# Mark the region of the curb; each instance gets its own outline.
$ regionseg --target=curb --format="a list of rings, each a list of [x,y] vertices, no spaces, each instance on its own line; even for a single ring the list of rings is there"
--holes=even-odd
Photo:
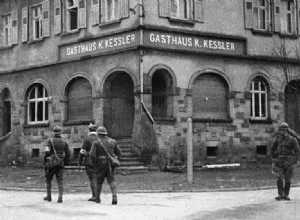
[[[250,191],[255,191],[262,190],[277,189],[277,186],[266,186],[262,187],[242,188],[235,188],[215,189],[205,189],[177,190],[119,190],[118,192],[119,194],[140,193],[182,193],[195,192],[199,193],[199,192],[203,193],[214,192],[229,192]],[[0,190],[5,191],[17,191],[36,192],[45,192],[45,189],[24,188],[10,187],[0,187]],[[85,192],[74,190],[70,190],[66,189],[65,192],[70,193],[85,193]],[[300,187],[300,184],[296,184],[291,186],[291,188],[295,188]],[[54,189],[53,192],[58,192],[58,190]]]

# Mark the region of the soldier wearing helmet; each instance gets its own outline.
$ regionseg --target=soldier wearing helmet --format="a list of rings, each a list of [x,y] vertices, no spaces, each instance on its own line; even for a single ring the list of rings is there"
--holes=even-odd
[[[96,178],[96,203],[101,203],[100,196],[101,192],[103,183],[106,177],[108,183],[110,186],[113,195],[112,204],[115,205],[117,204],[117,190],[114,177],[114,169],[111,165],[108,158],[108,153],[115,155],[120,159],[121,155],[121,151],[116,141],[117,140],[112,139],[107,136],[107,131],[105,127],[98,127],[97,131],[99,139],[92,144],[92,148],[90,154],[92,159],[95,166]]]
[[[278,196],[274,198],[277,200],[290,200],[289,194],[291,185],[291,181],[294,171],[294,165],[297,163],[299,155],[299,146],[297,140],[289,134],[289,127],[287,123],[283,122],[278,129],[278,134],[273,143],[271,147],[271,153],[273,160],[273,172],[277,177],[277,182]]]
[[[55,126],[53,130],[54,134],[54,137],[49,139],[47,142],[47,146],[45,148],[45,154],[44,161],[46,162],[47,158],[51,156],[56,154],[57,156],[58,157],[63,159],[64,163],[63,165],[57,166],[54,167],[49,169],[45,167],[46,186],[47,190],[47,196],[43,198],[45,201],[49,201],[49,203],[52,199],[51,196],[51,192],[52,180],[55,174],[57,180],[59,196],[58,194],[58,203],[62,203],[63,189],[63,183],[64,165],[68,165],[70,156],[70,152],[68,144],[63,140],[61,135],[62,133],[62,128],[59,126]]]
[[[89,132],[85,138],[84,138],[80,152],[78,160],[78,165],[84,165],[85,167],[86,173],[88,177],[90,183],[90,187],[92,192],[92,197],[87,201],[95,201],[96,198],[95,193],[96,189],[95,176],[95,171],[93,165],[93,164],[87,162],[90,161],[91,161],[91,159],[89,155],[92,145],[92,143],[98,139],[98,136],[96,132],[98,126],[91,123],[90,122],[89,128]]]

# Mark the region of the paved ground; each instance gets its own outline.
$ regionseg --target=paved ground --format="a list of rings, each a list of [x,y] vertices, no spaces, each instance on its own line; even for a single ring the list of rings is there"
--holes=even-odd
[[[300,218],[300,187],[290,189],[292,201],[275,201],[276,189],[248,191],[188,193],[128,193],[119,195],[119,203],[116,207],[111,205],[111,194],[103,195],[101,204],[97,204],[92,202],[86,202],[90,194],[65,194],[63,203],[59,205],[56,201],[57,194],[54,193],[52,202],[44,202],[42,199],[44,192],[11,191],[0,190],[0,213],[1,219],[10,220],[41,220],[61,220],[78,219],[82,220],[117,219],[142,220],[193,219],[229,219],[227,220],[240,219],[287,220],[291,219],[295,220]]]

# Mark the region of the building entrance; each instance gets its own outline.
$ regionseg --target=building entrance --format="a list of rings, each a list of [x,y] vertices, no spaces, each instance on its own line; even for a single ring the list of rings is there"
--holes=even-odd
[[[104,113],[103,117],[104,125],[108,130],[109,136],[115,137],[130,137],[132,136],[134,116],[134,86],[133,82],[131,78],[127,73],[123,72],[115,72],[109,76],[106,80],[104,84]]]

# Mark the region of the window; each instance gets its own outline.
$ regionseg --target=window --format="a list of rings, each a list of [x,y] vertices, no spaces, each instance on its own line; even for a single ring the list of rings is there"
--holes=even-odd
[[[40,150],[37,148],[33,148],[31,153],[31,157],[34,158],[38,158],[40,154]]]
[[[40,84],[35,84],[30,90],[28,94],[28,124],[47,123],[48,121],[48,95],[47,91],[44,87],[44,86]]]
[[[118,8],[119,4],[118,0],[107,0],[106,3],[107,4],[106,7],[106,21],[109,21],[114,20],[118,18],[118,14],[119,10]]]
[[[267,97],[268,91],[268,89],[266,84],[262,78],[261,77],[257,77],[252,81],[251,86],[251,118],[254,119],[267,119],[267,103],[268,95]]]
[[[203,0],[159,0],[159,16],[163,17],[180,19],[181,20],[186,20],[190,21],[203,22]]]
[[[109,23],[114,21],[118,21],[122,18],[130,17],[129,16],[129,0],[101,0],[101,23]],[[98,14],[96,13],[95,13],[96,15]],[[96,1],[95,4],[96,6]]]
[[[72,31],[77,30],[81,28],[85,28],[86,26],[86,4],[85,0],[68,0],[66,1],[67,7],[66,5],[67,11],[67,31]]]
[[[201,119],[225,119],[225,120],[229,118],[229,112],[228,101],[227,97],[229,89],[226,81],[222,77],[217,74],[211,73],[205,73],[198,76],[194,82],[193,87],[193,91],[192,95],[193,101],[193,117]]]
[[[265,145],[259,145],[257,146],[256,147],[256,151],[257,155],[265,155],[263,156],[267,155],[267,146]]]
[[[171,16],[182,19],[190,19],[191,16],[189,3],[191,3],[187,0],[171,0]]]
[[[218,146],[210,146],[206,148],[207,150],[206,154],[208,158],[209,157],[217,157],[218,155]]]
[[[4,40],[3,45],[6,46],[10,46],[11,44],[11,16],[9,15],[7,15],[3,17],[3,28]]]
[[[267,11],[268,13],[267,6],[265,0],[259,0],[258,5],[257,16],[256,14],[257,18],[257,25],[258,29],[265,30],[267,25],[267,14],[268,16]]]
[[[283,33],[292,34],[296,32],[296,26],[295,7],[295,2],[286,0],[281,2],[281,8],[283,12],[282,13],[283,17],[281,19],[281,32]]]
[[[42,21],[43,17],[42,16],[42,6],[40,5],[33,8],[32,9],[32,18],[33,36],[33,40],[37,40],[42,38]]]

